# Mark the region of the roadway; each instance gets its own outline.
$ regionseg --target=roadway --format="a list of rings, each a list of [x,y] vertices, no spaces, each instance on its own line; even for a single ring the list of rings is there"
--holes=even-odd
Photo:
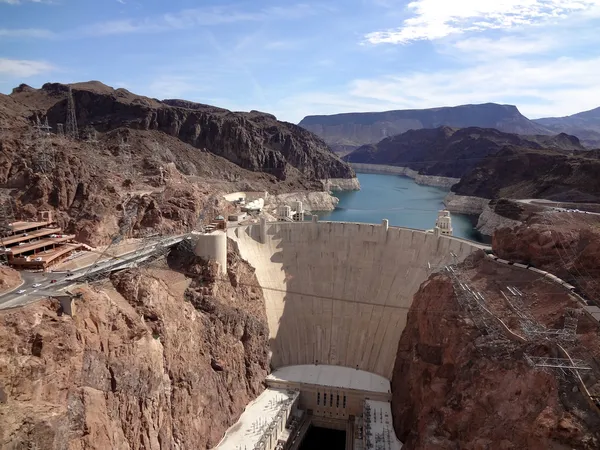
[[[594,215],[598,216],[600,213],[597,213],[589,211],[581,210],[573,206],[571,207],[559,206],[564,204],[577,205],[572,202],[560,202],[543,199],[515,199],[516,202],[549,208],[557,212],[567,212],[585,214]],[[584,208],[584,205],[580,206]]]
[[[177,236],[150,239],[144,247],[132,250],[117,256],[106,255],[106,257],[99,256],[97,260],[86,266],[70,271],[71,275],[66,272],[36,272],[20,271],[23,281],[22,285],[0,296],[0,309],[5,309],[23,306],[54,295],[64,295],[64,290],[71,286],[85,281],[97,276],[115,271],[133,267],[163,252],[168,248],[191,236],[186,234]],[[19,295],[18,291],[26,291]]]

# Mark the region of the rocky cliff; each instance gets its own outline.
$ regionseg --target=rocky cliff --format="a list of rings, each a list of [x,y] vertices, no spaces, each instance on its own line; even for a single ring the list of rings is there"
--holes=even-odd
[[[433,186],[448,189],[453,185],[457,183],[460,179],[458,178],[445,177],[419,174],[418,172],[407,167],[373,164],[355,163],[351,163],[351,166],[359,173],[386,174],[395,174],[411,178],[418,184]]]
[[[486,317],[487,329],[481,319],[468,314],[459,301],[450,278],[440,274],[433,276],[423,284],[415,296],[399,346],[392,381],[394,427],[406,450],[489,449],[528,449],[533,450],[564,449],[596,449],[600,443],[600,411],[592,405],[576,377],[560,375],[560,371],[531,367],[524,357],[525,353],[538,356],[561,357],[557,345],[547,341],[518,337],[523,333],[514,312],[503,299],[498,289],[521,278],[518,286],[526,293],[525,306],[537,321],[551,328],[561,328],[566,308],[577,308],[577,303],[548,282],[537,280],[528,273],[482,259],[472,268],[463,268],[458,271],[461,280],[484,294],[487,307],[496,318]],[[576,341],[565,348],[593,366],[584,381],[592,392],[598,392],[598,324],[592,319],[580,315]]]
[[[500,229],[494,234],[492,244],[494,252],[501,258],[525,264],[530,264],[540,269],[547,271],[576,286],[585,297],[596,300],[600,286],[600,216],[577,213],[546,212],[535,214],[528,218],[522,225],[512,229]]]
[[[0,294],[4,293],[17,287],[22,283],[22,279],[19,272],[10,268],[6,266],[0,265]]]
[[[20,85],[10,96],[0,96],[0,124],[4,130],[0,138],[0,195],[10,195],[19,219],[32,219],[41,208],[54,210],[60,224],[82,241],[94,246],[107,243],[116,235],[135,237],[151,232],[177,233],[191,229],[201,222],[227,212],[227,206],[221,197],[222,193],[240,191],[267,191],[274,193],[305,191],[323,191],[324,181],[350,185],[357,185],[353,170],[333,154],[320,139],[295,125],[283,123],[264,113],[234,113],[209,106],[180,101],[160,102],[93,82],[72,85],[81,139],[55,133],[65,120],[68,86],[50,83],[39,90]],[[53,130],[50,134],[44,129],[45,116]],[[42,126],[33,126],[40,117]]]
[[[378,143],[364,146],[345,156],[343,160],[353,163],[380,164],[407,167],[423,175],[428,175],[459,178],[468,173],[488,156],[495,155],[508,145],[536,149],[546,148],[570,151],[584,149],[576,138],[568,135],[548,136],[522,136],[502,132],[494,129],[474,128],[453,129],[446,126],[434,129],[409,130],[405,133],[384,139]]]
[[[215,268],[186,256],[175,257],[171,264],[186,266],[188,279],[170,269],[155,271],[146,269],[121,273],[112,279],[113,286],[82,289],[83,299],[76,301],[76,317],[57,315],[57,303],[49,300],[0,314],[0,448],[8,450],[29,449],[129,449],[150,450],[210,448],[217,444],[228,427],[232,425],[248,403],[260,393],[268,370],[268,334],[263,296],[252,269],[234,253],[228,255],[228,275],[220,280]]]
[[[592,202],[600,202],[600,179],[597,175],[600,171],[600,158],[597,151],[572,152],[568,154],[551,150],[538,150],[515,147],[505,147],[504,149],[480,162],[478,166],[462,177],[461,181],[452,187],[452,191],[458,195],[486,198],[515,198],[519,199],[540,198],[559,201]]]
[[[102,133],[124,127],[141,130],[157,130],[170,135],[201,150],[209,151],[251,171],[263,171],[274,175],[281,180],[291,177],[303,176],[311,180],[334,178],[350,178],[354,176],[352,169],[338,159],[321,139],[302,128],[293,124],[278,121],[272,115],[254,111],[247,113],[235,113],[223,109],[181,100],[170,100],[163,102],[133,94],[124,89],[115,90],[98,82],[71,84],[78,125],[84,133],[88,126]],[[39,91],[23,85],[14,90],[10,97],[36,112],[47,116],[50,125],[55,129],[58,123],[66,123],[68,86],[55,83],[47,83]]]
[[[402,110],[372,113],[350,113],[325,116],[306,116],[299,125],[318,135],[336,150],[346,150],[368,144],[374,144],[388,137],[403,133],[409,130],[418,130],[424,128],[436,128],[442,126],[459,128],[470,127],[493,128],[504,132],[529,135],[544,134],[553,134],[547,128],[531,121],[522,115],[514,105],[484,104],[416,110]]]

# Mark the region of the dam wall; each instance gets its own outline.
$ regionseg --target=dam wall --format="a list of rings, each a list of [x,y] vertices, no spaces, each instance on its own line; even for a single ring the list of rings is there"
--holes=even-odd
[[[453,262],[452,251],[461,261],[479,248],[475,243],[447,236],[438,236],[424,231],[368,224],[314,221],[298,223],[276,222],[245,226],[228,230],[229,237],[236,241],[242,257],[256,268],[256,275],[264,293],[270,334],[271,364],[276,368],[295,365],[320,364],[344,366],[378,374],[390,380],[395,360],[397,347],[415,292],[432,271]]]

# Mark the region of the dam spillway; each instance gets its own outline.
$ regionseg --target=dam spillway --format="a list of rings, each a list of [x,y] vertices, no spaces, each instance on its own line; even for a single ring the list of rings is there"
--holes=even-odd
[[[237,243],[241,256],[255,268],[257,278],[264,292],[270,337],[271,365],[275,368],[315,364],[349,367],[391,378],[398,344],[414,294],[432,271],[454,262],[461,261],[482,247],[469,241],[424,231],[381,225],[315,221],[295,223],[284,222],[264,223],[228,229],[228,235]]]

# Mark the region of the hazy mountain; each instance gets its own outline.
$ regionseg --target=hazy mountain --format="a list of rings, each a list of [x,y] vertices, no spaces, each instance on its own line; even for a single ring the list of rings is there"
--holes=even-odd
[[[563,132],[576,135],[579,137],[583,144],[589,147],[600,148],[600,107],[594,109],[575,114],[570,116],[535,119],[534,122],[544,127],[557,132]]]
[[[332,115],[306,116],[299,125],[316,134],[322,138],[336,151],[346,150],[366,144],[374,144],[385,138],[403,133],[409,130],[447,126],[457,128],[473,127],[488,128],[494,128],[503,132],[527,135],[548,135],[554,133],[542,125],[529,120],[519,112],[516,106],[488,103],[484,104],[416,110],[403,110],[369,113],[349,113]]]
[[[411,130],[405,133],[384,139],[378,143],[362,146],[342,159],[352,163],[382,164],[408,167],[423,174],[453,177],[461,177],[481,162],[487,156],[494,155],[507,146],[511,146],[535,149],[551,149],[563,152],[581,151],[585,149],[576,137],[563,134],[552,136],[541,135],[525,136],[502,132],[495,129],[472,127],[457,129],[445,127],[432,129]]]

